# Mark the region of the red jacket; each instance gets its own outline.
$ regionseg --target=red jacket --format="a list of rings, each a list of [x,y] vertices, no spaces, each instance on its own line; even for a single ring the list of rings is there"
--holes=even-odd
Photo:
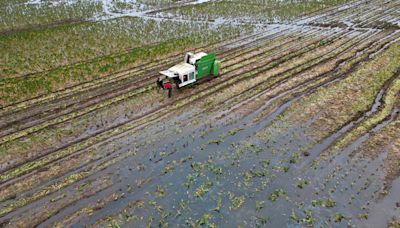
[[[166,89],[171,89],[172,88],[171,85],[172,84],[166,83],[164,85],[165,90]]]

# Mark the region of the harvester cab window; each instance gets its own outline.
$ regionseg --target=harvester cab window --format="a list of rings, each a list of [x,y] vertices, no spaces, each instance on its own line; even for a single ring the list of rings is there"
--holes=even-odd
[[[189,79],[192,80],[194,79],[194,72],[191,72],[189,75]]]
[[[188,80],[188,75],[186,74],[187,75],[183,75],[183,80],[184,82]]]

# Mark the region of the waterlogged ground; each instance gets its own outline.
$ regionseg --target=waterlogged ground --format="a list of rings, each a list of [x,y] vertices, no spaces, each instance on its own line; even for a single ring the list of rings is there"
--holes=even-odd
[[[108,227],[308,227],[400,227],[400,56],[399,1],[309,2],[292,2],[238,1],[155,1],[92,1],[100,7],[90,7],[95,13],[80,9],[89,19],[83,23],[54,24],[27,30],[14,24],[12,29],[5,27],[1,42],[11,54],[10,43],[17,47],[24,43],[28,47],[43,41],[47,46],[47,52],[20,52],[16,57],[6,54],[1,82],[2,102],[0,116],[0,227]],[[222,64],[221,74],[190,87],[173,91],[173,98],[167,98],[165,91],[158,91],[154,84],[159,72],[182,60],[182,52],[187,51],[215,51]],[[79,1],[18,1],[18,7],[67,7],[83,3]],[[49,66],[49,59],[58,52],[54,40],[38,39],[48,33],[60,41],[65,36],[74,37],[74,42],[65,41],[68,58],[55,57]],[[184,30],[194,28],[189,35],[171,34],[172,29]],[[12,10],[12,3],[2,3],[1,7]],[[102,31],[115,31],[116,39],[107,32],[101,37]],[[293,4],[298,4],[296,10],[284,10]],[[82,31],[81,35],[69,36],[71,31]],[[92,42],[79,42],[83,35]],[[173,36],[173,41],[164,39],[163,35]],[[93,52],[78,52],[83,47]],[[40,61],[39,56],[50,57]]]

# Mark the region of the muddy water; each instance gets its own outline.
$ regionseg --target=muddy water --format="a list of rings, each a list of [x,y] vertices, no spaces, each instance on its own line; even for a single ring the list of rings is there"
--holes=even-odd
[[[378,201],[370,210],[371,216],[364,222],[362,222],[358,225],[365,227],[379,227],[382,221],[389,221],[393,218],[400,218],[400,211],[397,207],[395,203],[400,202],[400,177],[393,182],[389,193],[386,197]]]
[[[240,124],[236,124],[236,125],[224,128],[222,128],[207,135],[204,139],[196,140],[192,143],[190,143],[187,147],[193,149],[187,149],[184,154],[199,154],[195,152],[197,151],[199,146],[212,139],[222,133],[226,133],[230,128],[235,127],[245,127]],[[222,144],[220,146],[225,147],[229,147],[229,143],[237,142],[240,138],[244,138],[248,136],[253,132],[258,129],[262,128],[262,124],[260,126],[240,132],[239,133]],[[146,162],[146,155],[143,159],[143,163],[146,167],[152,165],[153,161],[156,161],[157,166],[162,166],[166,161],[158,159],[155,153],[153,152],[158,150],[152,145],[148,152],[149,162]],[[173,138],[166,141],[167,146],[172,144],[167,142],[173,142],[174,147],[180,147],[186,144],[190,137],[181,137],[183,138],[175,139]],[[285,108],[290,104],[286,104],[276,111],[275,113],[265,120],[265,125],[269,122]],[[124,175],[126,179],[132,179],[132,172],[129,172],[123,169],[122,175]],[[129,164],[135,161],[131,159],[129,159],[122,164],[119,164],[119,167],[125,167],[125,165],[123,164]],[[179,176],[174,176],[176,182],[179,183],[183,178]],[[209,145],[210,149],[218,148],[219,146],[214,145]],[[174,154],[171,155],[173,156],[169,156],[168,159],[169,160],[173,159]],[[108,214],[110,211],[105,209],[104,214]],[[174,155],[179,157],[183,156],[181,152],[180,154]],[[153,168],[149,167],[149,169],[154,170],[158,167]],[[107,192],[113,192],[116,189],[113,189]],[[96,217],[92,219],[90,221],[95,221]],[[124,203],[128,201],[124,201],[119,203]],[[84,200],[83,204],[88,201]],[[100,213],[99,216],[100,216],[104,213]],[[161,145],[160,149],[164,147]],[[122,174],[117,174],[118,176]],[[53,217],[57,218],[58,216]],[[181,118],[185,116],[181,116]]]
[[[171,161],[176,160],[187,155],[193,155],[191,162],[201,162],[205,160],[210,156],[218,158],[222,156],[219,148],[227,149],[228,154],[232,153],[230,145],[238,142],[242,139],[248,139],[256,142],[254,133],[264,128],[281,113],[293,102],[298,99],[295,99],[284,104],[262,121],[252,126],[249,126],[250,122],[240,121],[232,125],[218,127],[218,129],[210,132],[202,139],[196,138],[191,142],[190,137],[170,138],[166,141],[167,147],[153,145],[148,149],[149,162],[144,161],[142,162],[146,168],[146,172],[150,172],[149,176],[153,177],[152,182],[154,183],[139,190],[132,194],[125,195],[124,200],[119,201],[109,206],[81,224],[90,224],[102,217],[113,212],[115,208],[121,208],[128,202],[144,198],[148,198],[150,202],[152,197],[146,197],[146,192],[152,192],[158,185],[165,186],[169,186],[173,183],[172,189],[167,192],[174,192],[173,196],[161,199],[160,203],[164,205],[177,205],[179,201],[180,196],[185,196],[185,189],[181,187],[182,183],[185,179],[185,174],[190,173],[190,166],[185,166],[175,169],[172,174],[159,177],[157,175],[163,165]],[[246,188],[237,187],[235,182],[241,170],[237,170],[229,165],[230,159],[226,160],[222,157],[216,165],[221,166],[223,170],[227,170],[227,175],[218,180],[216,184],[220,190],[213,190],[216,192],[225,191],[230,191],[236,194],[245,195],[246,201],[251,201],[244,204],[242,208],[238,212],[221,209],[221,213],[218,214],[218,223],[229,225],[233,225],[242,220],[253,225],[258,221],[257,216],[252,213],[254,200],[265,201],[265,193],[260,196]],[[266,214],[274,215],[273,224],[280,225],[286,224],[286,218],[290,212],[289,208],[294,208],[291,202],[285,200],[279,203],[279,209],[270,206]],[[217,145],[206,143],[235,128],[245,128],[233,136],[227,137],[224,141]],[[198,202],[193,202],[199,217],[201,211],[207,212],[207,205],[213,205],[212,199],[208,198]],[[133,173],[125,168],[116,177],[124,183],[131,179]],[[243,160],[243,167],[247,168],[252,167],[261,159],[258,156],[251,159]],[[280,146],[286,143],[288,136],[276,135],[277,145],[273,147],[273,150],[278,150]],[[171,151],[167,159],[161,159],[155,151],[160,151],[162,150]],[[292,180],[285,184],[281,182],[271,189],[291,186]],[[226,217],[233,213],[239,216],[237,220],[227,221]],[[277,159],[270,158],[272,164],[277,165],[285,159]],[[107,191],[109,194],[124,185],[118,184],[117,186]],[[185,202],[190,203],[194,200],[189,197],[182,198]],[[178,148],[186,148],[179,152],[174,152],[171,147]],[[128,166],[135,160],[129,159],[123,162]],[[301,145],[300,140],[296,140],[296,146],[293,146],[294,149]],[[225,197],[223,204],[229,205],[230,200]],[[79,203],[83,205],[94,199],[88,199]],[[133,175],[137,178],[142,178],[147,175]],[[204,144],[208,145],[199,151],[199,148]],[[246,118],[249,121],[252,119],[252,115]],[[185,215],[197,216],[197,213]],[[122,163],[118,167],[126,167]],[[213,174],[206,177],[212,179]],[[251,218],[248,222],[245,218]],[[308,143],[304,142],[303,147]],[[74,211],[73,207],[69,210]],[[269,172],[275,172],[273,169]],[[178,219],[177,223],[181,223]]]
[[[185,120],[197,111],[185,112],[162,125],[149,128],[134,140],[142,142],[146,139],[156,139],[147,145],[138,145],[141,153],[91,177],[95,179],[105,174],[113,176],[114,186],[93,197],[88,198],[70,206],[41,225],[48,225],[80,208],[114,193],[123,194],[123,198],[112,202],[88,218],[77,224],[78,227],[93,223],[107,216],[120,213],[119,209],[127,207],[129,202],[141,200],[145,201],[145,208],[127,208],[128,213],[145,219],[124,221],[125,226],[143,226],[148,223],[155,225],[165,220],[172,224],[189,224],[211,216],[210,221],[226,227],[231,227],[240,224],[244,226],[256,226],[264,223],[276,227],[297,227],[301,225],[331,225],[337,227],[345,227],[353,222],[358,215],[363,213],[362,207],[368,202],[374,199],[374,194],[380,189],[379,173],[374,174],[384,157],[371,161],[361,159],[347,160],[346,156],[334,158],[335,162],[326,163],[314,169],[309,167],[312,157],[293,156],[314,143],[305,135],[303,127],[288,126],[286,119],[278,118],[298,97],[280,105],[275,111],[259,122],[253,124],[252,119],[259,111],[231,124],[206,121],[197,127],[193,126],[178,133],[176,121]],[[151,178],[150,182],[130,192],[127,183],[134,185],[138,180]],[[383,92],[378,93],[370,112],[365,115],[370,116],[378,109]],[[254,134],[267,128],[267,139]],[[165,173],[165,167],[175,162],[179,163],[170,171]],[[159,127],[166,131],[165,136],[155,137]],[[227,133],[235,129],[244,129],[231,136]],[[298,188],[300,180],[307,180],[308,184]],[[178,162],[190,155],[189,161],[183,163]],[[145,168],[141,171],[135,168],[139,163]],[[186,186],[188,178],[193,178],[189,187]],[[333,202],[329,207],[325,205],[329,199]],[[121,143],[133,139],[121,138]],[[182,201],[185,205],[178,213]],[[384,224],[387,220],[380,220],[378,224]],[[321,148],[317,146],[315,152],[320,152]],[[221,168],[221,172],[216,172],[214,168]],[[224,138],[216,143],[211,141],[222,138]],[[127,150],[132,144],[120,150]],[[180,214],[174,219],[175,213]],[[353,147],[347,150],[352,151]]]

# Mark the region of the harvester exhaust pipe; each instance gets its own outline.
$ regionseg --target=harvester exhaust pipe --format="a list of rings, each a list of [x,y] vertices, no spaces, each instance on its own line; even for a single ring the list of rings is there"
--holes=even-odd
[[[190,58],[194,56],[194,54],[190,52],[188,52],[185,54],[184,61],[185,63],[189,63]]]

